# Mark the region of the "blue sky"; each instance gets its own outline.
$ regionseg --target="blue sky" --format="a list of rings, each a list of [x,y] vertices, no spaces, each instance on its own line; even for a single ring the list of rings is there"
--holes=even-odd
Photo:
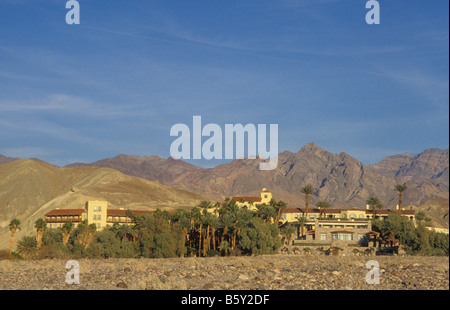
[[[381,25],[367,25],[365,0],[244,0],[236,1],[80,0],[81,25],[66,25],[66,0],[0,0],[0,155],[22,158],[36,157],[58,165],[76,162],[89,162],[122,154],[170,156],[169,150],[174,138],[169,135],[171,126],[180,122],[191,126],[193,115],[201,115],[203,123],[230,124],[279,124],[279,151],[297,151],[305,144],[313,142],[334,153],[345,152],[367,164],[378,162],[385,156],[406,152],[416,154],[433,147],[448,149],[449,133],[449,58],[449,2],[445,0],[423,1],[381,0]],[[216,166],[218,161],[190,161],[197,165]]]

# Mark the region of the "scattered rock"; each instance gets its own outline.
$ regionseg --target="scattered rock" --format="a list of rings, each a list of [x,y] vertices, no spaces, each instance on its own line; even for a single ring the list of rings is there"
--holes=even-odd
[[[281,254],[245,257],[184,258],[174,259],[120,259],[96,260],[80,260],[80,284],[70,285],[65,283],[66,272],[64,260],[18,261],[0,260],[0,290],[119,290],[123,289],[136,290],[278,290],[412,290],[420,289],[435,290],[449,290],[449,257],[421,257],[379,256],[373,257],[311,256],[304,260],[301,256]],[[368,270],[366,264],[371,258],[379,261],[381,285],[365,283]]]
[[[123,282],[119,282],[116,286],[116,287],[126,289],[124,288],[128,288],[127,284]]]
[[[248,281],[249,279],[250,278],[246,275],[244,274],[240,274],[242,275],[239,275],[238,280],[243,281]]]

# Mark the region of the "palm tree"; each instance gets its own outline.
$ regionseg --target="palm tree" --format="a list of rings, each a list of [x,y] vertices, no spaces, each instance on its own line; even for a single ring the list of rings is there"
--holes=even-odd
[[[235,219],[234,218],[231,214],[227,212],[220,217],[220,225],[222,229],[221,232],[222,236],[221,234],[220,251],[224,250],[226,255],[229,248],[231,244],[230,231],[233,227]],[[224,240],[227,236],[228,241]]]
[[[280,220],[282,211],[287,209],[287,204],[283,201],[280,200],[276,205],[277,209],[278,207],[277,224],[279,228],[280,226]]]
[[[96,231],[96,225],[94,224],[88,224],[88,220],[84,220],[81,224],[78,225],[77,230],[77,238],[79,243],[86,249],[88,248],[92,241],[95,233]]]
[[[297,219],[298,224],[299,222],[300,228],[300,234],[302,238],[304,234],[304,227],[307,222],[307,221],[306,217],[302,216],[299,216]]]
[[[314,193],[314,188],[310,185],[306,185],[301,189],[301,193],[302,193],[306,195],[305,198],[306,218],[308,219],[309,207],[309,195]]]
[[[384,207],[383,206],[380,200],[376,197],[370,197],[366,202],[368,205],[372,207],[373,213],[373,217],[371,218],[375,219],[376,208],[380,209]]]
[[[119,226],[116,232],[116,236],[118,236],[121,240],[122,241],[125,239],[132,240],[133,238],[134,232],[131,226],[127,224],[123,224]]]
[[[62,231],[63,245],[65,245],[68,243],[71,233],[73,229],[74,225],[71,221],[64,223],[64,225],[62,227]]]
[[[15,218],[10,222],[9,227],[11,233],[10,242],[9,240],[10,252],[10,256],[12,253],[12,249],[14,241],[14,235],[16,232],[16,231],[20,229],[20,224],[21,224],[19,219]]]
[[[322,215],[325,214],[326,214],[326,210],[330,207],[330,203],[326,201],[319,201],[316,205],[320,210],[320,214],[319,219],[322,219]]]
[[[47,225],[44,219],[40,218],[35,221],[36,235],[37,248],[40,248],[42,244],[42,238],[47,226]]]
[[[395,188],[395,190],[399,192],[399,200],[398,207],[399,205],[399,210],[401,210],[403,199],[403,192],[406,191],[407,187],[406,184],[397,184]]]
[[[199,208],[203,209],[207,209],[211,207],[212,206],[212,202],[210,201],[204,200],[200,202],[198,206]]]
[[[294,226],[290,224],[286,224],[288,225],[283,226],[281,230],[281,233],[285,236],[286,244],[289,245],[290,245],[291,237],[292,235],[295,231],[296,230]]]

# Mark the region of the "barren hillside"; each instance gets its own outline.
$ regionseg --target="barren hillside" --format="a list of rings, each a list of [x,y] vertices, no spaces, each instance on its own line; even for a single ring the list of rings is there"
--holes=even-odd
[[[9,236],[8,225],[12,218],[18,217],[22,223],[22,229],[17,235],[19,239],[23,235],[33,233],[35,220],[54,208],[82,208],[87,200],[97,199],[108,201],[111,207],[119,207],[139,209],[171,209],[191,207],[202,200],[202,196],[182,190],[169,187],[159,183],[126,175],[110,168],[83,167],[77,168],[61,168],[42,162],[34,160],[17,160],[0,166],[0,248],[6,247]]]

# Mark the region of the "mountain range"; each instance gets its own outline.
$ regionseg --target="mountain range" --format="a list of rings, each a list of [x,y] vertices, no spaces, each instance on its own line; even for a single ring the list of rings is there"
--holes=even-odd
[[[226,197],[244,195],[258,197],[262,188],[271,190],[275,199],[287,202],[289,207],[303,207],[305,199],[300,191],[303,186],[310,184],[316,189],[310,200],[311,206],[322,199],[330,202],[332,208],[365,208],[368,197],[375,196],[380,198],[386,208],[395,208],[398,201],[398,193],[394,190],[396,185],[405,183],[409,187],[404,194],[403,206],[418,210],[424,210],[433,217],[433,223],[439,227],[448,226],[449,174],[449,150],[429,149],[417,155],[409,154],[394,155],[368,166],[345,153],[334,154],[312,143],[304,146],[297,152],[286,151],[279,154],[277,169],[270,171],[259,171],[259,159],[240,159],[212,168],[204,168],[192,165],[184,161],[156,156],[120,155],[90,163],[74,163],[61,168],[36,159],[19,159],[0,156],[0,249],[10,236],[6,226],[13,217],[19,217],[24,224],[23,234],[32,233],[34,220],[53,208],[81,208],[88,199],[105,199],[114,207],[149,209],[161,208],[165,209],[188,208],[205,199],[221,201]]]
[[[333,207],[364,207],[367,199],[371,196],[378,196],[387,208],[395,207],[398,200],[398,193],[394,191],[395,185],[406,183],[409,189],[404,193],[404,205],[419,205],[430,199],[438,197],[449,199],[449,174],[448,150],[429,149],[418,155],[405,154],[388,157],[376,164],[367,166],[345,153],[333,154],[321,148],[314,143],[309,143],[295,153],[287,151],[279,154],[278,168],[271,171],[262,171],[258,169],[259,159],[240,159],[212,168],[201,168],[173,158],[166,159],[156,156],[143,157],[131,155],[121,155],[87,164],[83,163],[70,164],[66,167],[81,167],[86,166],[107,167],[119,170],[123,173],[159,182],[166,185],[198,193],[212,200],[222,200],[226,197],[238,195],[259,195],[260,190],[264,187],[272,191],[277,200],[283,200],[294,207],[304,207],[304,195],[299,191],[304,185],[311,184],[316,190],[311,199],[312,203],[322,200],[329,201]]]

